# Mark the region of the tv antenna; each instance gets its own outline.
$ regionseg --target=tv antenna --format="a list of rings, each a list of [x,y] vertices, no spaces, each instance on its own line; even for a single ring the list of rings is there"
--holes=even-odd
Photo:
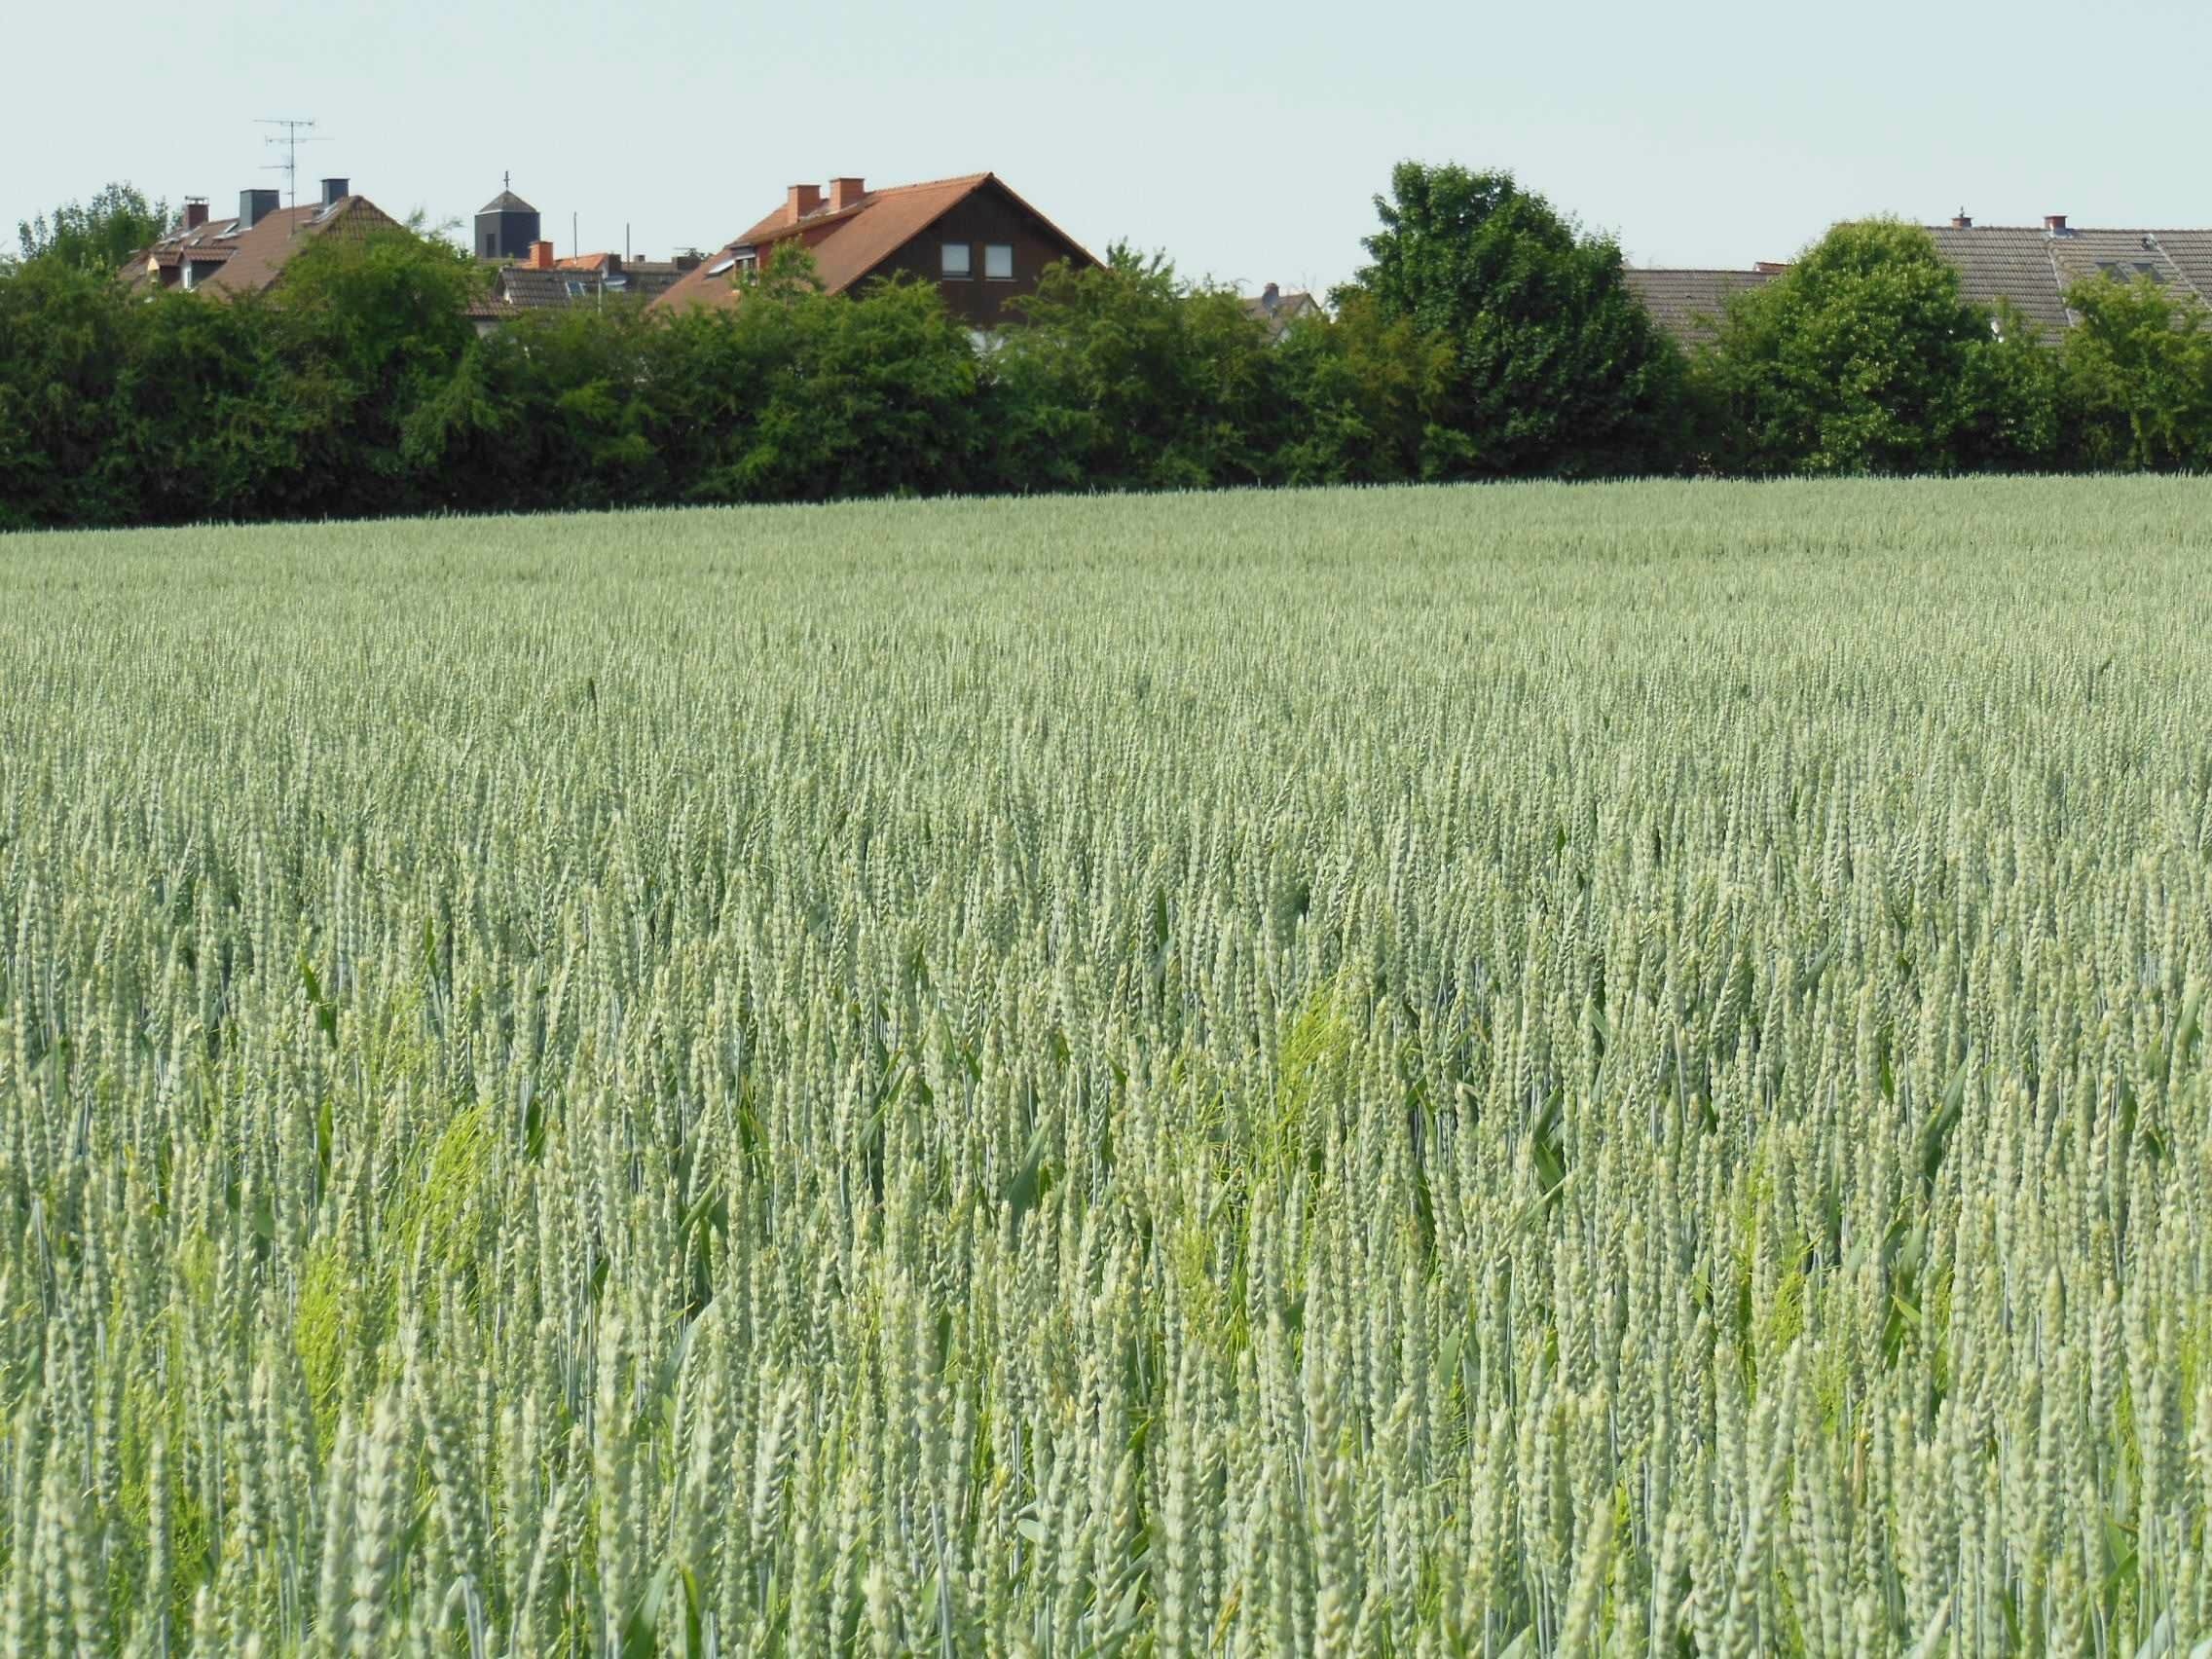
[[[287,207],[296,207],[297,148],[302,144],[328,141],[326,136],[313,135],[316,121],[303,118],[257,118],[257,124],[279,128],[281,131],[265,136],[265,143],[284,148],[285,161],[266,165],[264,170],[276,170],[285,173],[287,186]]]

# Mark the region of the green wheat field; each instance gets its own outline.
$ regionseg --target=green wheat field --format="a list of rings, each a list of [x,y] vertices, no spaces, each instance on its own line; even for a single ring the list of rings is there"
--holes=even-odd
[[[1379,1655],[2203,1655],[2212,1649],[2212,484],[2149,480],[1495,489],[833,507],[0,539],[0,1651],[14,1653]]]

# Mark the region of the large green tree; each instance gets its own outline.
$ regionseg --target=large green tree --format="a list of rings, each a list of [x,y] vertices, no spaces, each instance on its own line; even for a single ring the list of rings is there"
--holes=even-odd
[[[136,512],[136,489],[128,469],[116,465],[115,390],[133,350],[133,318],[118,284],[98,274],[53,261],[35,259],[0,286],[0,529],[129,523]]]
[[[936,493],[968,488],[980,435],[977,420],[977,366],[965,327],[947,313],[934,282],[879,281],[856,296],[822,293],[810,255],[782,247],[734,307],[693,311],[655,325],[645,428],[682,495],[695,500],[788,500]]]
[[[1679,353],[1625,286],[1619,248],[1607,238],[1586,235],[1509,173],[1406,162],[1394,168],[1389,196],[1374,199],[1382,228],[1363,242],[1372,260],[1335,298],[1342,311],[1364,299],[1383,323],[1401,320],[1448,345],[1452,356],[1447,395],[1423,437],[1421,471],[1432,477],[1537,475],[1583,476],[1671,470],[1681,457],[1683,368]]]
[[[1919,473],[2046,464],[2050,457],[2052,384],[2042,349],[2015,319],[2008,323],[1962,297],[1959,275],[1923,228],[1879,218],[1837,225],[1769,284],[1736,295],[1699,367],[1721,422],[1714,455],[1723,469],[1755,473]]]
[[[1402,482],[1422,476],[1424,456],[1451,436],[1438,429],[1450,404],[1456,355],[1446,335],[1420,329],[1408,317],[1385,318],[1372,294],[1346,294],[1335,317],[1300,318],[1292,323],[1272,351],[1275,380],[1286,412],[1270,471],[1277,482],[1296,485]]]
[[[2063,380],[2071,447],[2085,464],[2104,469],[2200,469],[2212,465],[2212,314],[2197,298],[2176,295],[2143,276],[2127,282],[2102,276],[2074,285],[2066,300],[2079,318],[2063,345]]]
[[[469,255],[442,240],[395,225],[357,236],[330,235],[316,239],[290,261],[269,298],[304,369],[297,386],[300,397],[341,411],[342,419],[317,427],[328,434],[325,453],[302,457],[317,494],[304,505],[317,511],[355,514],[443,505],[423,469],[422,426],[443,409],[446,391],[476,335],[466,310],[485,279]]]
[[[129,182],[111,182],[85,203],[65,203],[48,213],[18,223],[18,238],[21,262],[43,261],[107,274],[117,272],[130,254],[146,246],[168,229],[174,220],[166,202],[153,202]]]
[[[998,489],[1191,489],[1261,482],[1267,476],[1275,415],[1266,330],[1234,292],[1184,281],[1167,259],[1117,243],[1102,266],[1049,269],[1034,294],[1013,303],[1019,318],[987,357]]]

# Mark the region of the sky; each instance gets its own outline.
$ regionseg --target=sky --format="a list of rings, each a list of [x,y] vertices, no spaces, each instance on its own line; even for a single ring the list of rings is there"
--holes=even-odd
[[[949,0],[900,6],[826,0],[763,7],[731,0],[443,0],[190,6],[113,0],[108,5],[12,7],[0,78],[0,226],[125,178],[158,199],[205,194],[220,216],[245,188],[282,182],[260,117],[312,117],[319,141],[299,150],[300,197],[335,173],[388,211],[465,220],[512,177],[565,255],[573,214],[583,250],[717,247],[781,202],[786,185],[849,173],[891,184],[989,169],[1093,252],[1121,240],[1168,253],[1183,273],[1243,286],[1327,287],[1356,270],[1393,164],[1408,159],[1505,168],[1641,265],[1734,267],[1789,256],[1836,220],[1885,212],[1933,223],[1964,208],[1979,222],[2173,227],[2212,224],[2194,78],[2212,57],[2212,5],[2112,0],[2094,11],[2032,0],[2005,8],[1878,0],[1847,8],[1729,0],[1660,4],[1383,0],[1239,7],[1159,0],[1077,7],[1023,0]]]

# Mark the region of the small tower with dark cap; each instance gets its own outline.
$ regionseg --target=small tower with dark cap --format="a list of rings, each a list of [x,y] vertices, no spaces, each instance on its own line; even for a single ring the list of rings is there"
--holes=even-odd
[[[483,260],[507,260],[524,258],[540,237],[540,216],[537,209],[512,192],[510,187],[504,189],[475,214],[473,253]],[[511,174],[503,176],[503,185],[511,185]]]

